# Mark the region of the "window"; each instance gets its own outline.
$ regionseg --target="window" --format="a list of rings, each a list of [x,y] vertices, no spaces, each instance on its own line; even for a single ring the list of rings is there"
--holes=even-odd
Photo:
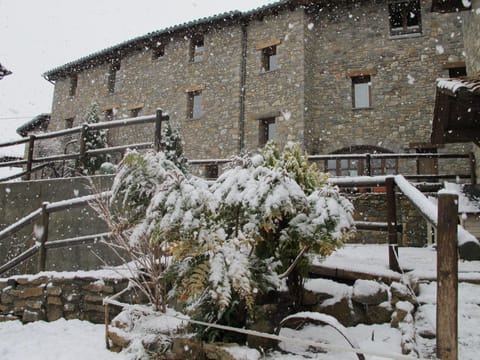
[[[70,118],[65,119],[65,127],[66,129],[73,128],[74,121],[74,117]]]
[[[115,62],[110,64],[110,66],[108,74],[108,88],[109,94],[113,94],[117,90],[118,84],[118,74],[117,74],[120,69],[120,63],[121,62],[117,61]]]
[[[205,167],[205,178],[208,179],[217,179],[218,177],[218,165],[216,164],[207,164]]]
[[[78,77],[77,75],[73,75],[70,77],[70,81],[69,96],[71,97],[75,96],[78,82]]]
[[[463,77],[467,75],[466,68],[465,66],[461,67],[453,67],[448,69],[449,71],[449,76],[450,78],[454,78]]]
[[[271,117],[269,118],[260,119],[259,124],[259,146],[261,147],[265,146],[268,141],[276,139],[275,138],[276,129],[275,118]]]
[[[390,33],[392,36],[396,36],[421,32],[421,9],[419,0],[413,0],[409,1],[401,0],[391,0],[389,4],[389,11]]]
[[[188,118],[193,119],[199,119],[202,115],[202,92],[199,90],[195,91],[191,91],[187,93],[188,95],[188,112],[187,114]]]
[[[154,60],[163,58],[165,55],[165,45],[158,43],[153,49],[153,54],[152,56]]]
[[[104,115],[105,121],[110,121],[114,119],[114,113],[113,109],[107,109],[106,111],[105,109]]]
[[[332,154],[333,159],[325,160],[325,168],[327,172],[334,176],[344,176],[383,175],[398,174],[398,159],[384,156],[380,158],[374,156],[374,154],[388,154],[388,150],[373,146],[363,145],[359,145],[342,149]],[[366,154],[372,154],[371,156],[367,156]],[[357,155],[364,155],[360,157]]]
[[[372,106],[371,95],[371,78],[369,74],[364,76],[355,76],[351,77],[352,81],[352,90],[353,108],[356,109],[369,108]]]
[[[142,109],[141,107],[136,107],[138,108],[134,108],[130,109],[130,117],[133,118],[138,117]]]
[[[276,70],[278,68],[277,59],[277,46],[273,45],[275,46],[270,46],[262,49],[262,72],[267,72]]]
[[[191,40],[190,57],[191,61],[196,63],[198,62],[202,62],[204,57],[204,36],[202,35],[195,35]]]

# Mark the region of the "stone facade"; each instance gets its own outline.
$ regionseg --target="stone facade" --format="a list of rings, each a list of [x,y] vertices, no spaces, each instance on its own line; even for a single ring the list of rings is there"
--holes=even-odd
[[[478,35],[480,32],[480,0],[472,0],[472,10],[464,13],[464,37],[466,56],[466,65],[468,74],[478,76],[480,73],[480,38]]]
[[[275,118],[275,139],[280,146],[291,140],[301,142],[310,154],[329,153],[352,146],[369,146],[394,152],[403,152],[429,142],[436,78],[449,75],[443,63],[464,60],[462,21],[457,13],[431,13],[431,0],[421,0],[421,33],[393,37],[390,35],[388,1],[347,0],[334,2],[312,1],[279,2],[250,13],[234,13],[221,19],[217,17],[183,25],[114,47],[48,72],[46,76],[55,81],[51,130],[64,129],[67,119],[74,119],[74,125],[80,124],[91,103],[95,100],[104,111],[111,110],[117,119],[130,117],[133,109],[141,109],[138,115],[152,115],[157,107],[161,107],[170,114],[171,123],[180,129],[184,139],[186,155],[191,159],[225,158],[245,150],[253,151],[260,146],[261,119]],[[370,74],[371,106],[364,109],[352,109],[352,76],[366,71]],[[109,137],[111,145],[152,140],[152,125],[111,130]],[[192,120],[188,114],[189,93],[201,91],[202,115]],[[202,61],[191,61],[192,39],[203,34]],[[262,71],[262,57],[269,46],[275,50],[275,67],[269,71]],[[108,74],[112,59],[121,63],[116,75],[115,92],[109,95]],[[155,59],[153,47],[164,46],[164,55]],[[72,74],[77,76],[74,96],[70,94]]]

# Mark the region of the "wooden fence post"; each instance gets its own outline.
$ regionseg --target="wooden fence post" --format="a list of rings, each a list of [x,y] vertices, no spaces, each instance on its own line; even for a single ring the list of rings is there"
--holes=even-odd
[[[389,251],[389,268],[394,271],[400,272],[400,269],[398,261],[398,240],[397,229],[396,210],[395,187],[394,177],[386,177],[386,190],[387,212],[388,237]]]
[[[83,124],[81,130],[79,142],[79,154],[78,173],[83,174],[85,168],[86,156],[86,142],[89,128],[88,124]]]
[[[437,357],[443,360],[456,360],[458,357],[458,252],[458,243],[457,239],[458,225],[458,195],[445,193],[438,196],[438,214],[437,237],[437,298],[436,333],[436,341]]]
[[[46,251],[45,244],[48,240],[49,216],[47,208],[50,202],[42,202],[42,209],[41,226],[42,226],[40,239],[38,239],[40,244],[38,256],[38,266],[37,268],[38,272],[45,271],[46,265]]]
[[[476,161],[475,156],[473,152],[470,152],[469,155],[470,174],[470,178],[471,184],[476,184]]]
[[[161,146],[161,140],[162,130],[161,125],[163,121],[168,121],[169,119],[169,115],[163,115],[163,110],[159,107],[156,112],[155,127],[155,134],[154,147],[156,152],[162,151]]]
[[[366,176],[370,176],[372,175],[371,166],[371,154],[366,154],[366,163],[365,174]]]
[[[35,139],[35,135],[30,135],[28,145],[27,160],[26,169],[26,173],[23,180],[27,180],[27,181],[31,179],[31,174],[33,163],[34,147]]]

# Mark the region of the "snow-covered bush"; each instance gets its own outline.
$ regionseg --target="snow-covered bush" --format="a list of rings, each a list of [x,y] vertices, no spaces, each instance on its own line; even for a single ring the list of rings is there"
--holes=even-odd
[[[234,160],[231,167],[212,183],[183,172],[163,153],[128,153],[121,164],[113,186],[113,194],[108,211],[113,232],[121,236],[128,253],[135,255],[134,260],[141,263],[142,273],[156,289],[150,298],[156,306],[166,301],[165,294],[167,283],[171,285],[169,296],[181,304],[190,315],[204,321],[244,326],[253,316],[256,296],[279,288],[283,279],[287,279],[287,285],[292,293],[297,294],[308,265],[306,251],[327,255],[341,245],[353,223],[352,217],[353,207],[335,188],[327,184],[325,175],[318,172],[314,165],[309,165],[298,144],[288,144],[283,152],[279,152],[273,143],[267,145],[263,153],[252,157],[244,157]]]

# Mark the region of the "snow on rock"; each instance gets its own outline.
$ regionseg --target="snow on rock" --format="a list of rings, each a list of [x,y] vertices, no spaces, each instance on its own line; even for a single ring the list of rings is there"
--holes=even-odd
[[[351,298],[352,290],[350,286],[336,282],[331,280],[324,279],[318,278],[320,279],[309,279],[305,281],[304,287],[306,291],[313,293],[315,301],[317,297],[324,299],[321,305],[324,306],[329,306],[338,302],[344,298]]]
[[[362,280],[360,279],[355,281],[353,288],[353,294],[352,299],[362,304],[369,305],[379,304],[384,302],[388,300],[389,296],[388,287],[384,284],[379,283],[375,281],[369,280]]]

